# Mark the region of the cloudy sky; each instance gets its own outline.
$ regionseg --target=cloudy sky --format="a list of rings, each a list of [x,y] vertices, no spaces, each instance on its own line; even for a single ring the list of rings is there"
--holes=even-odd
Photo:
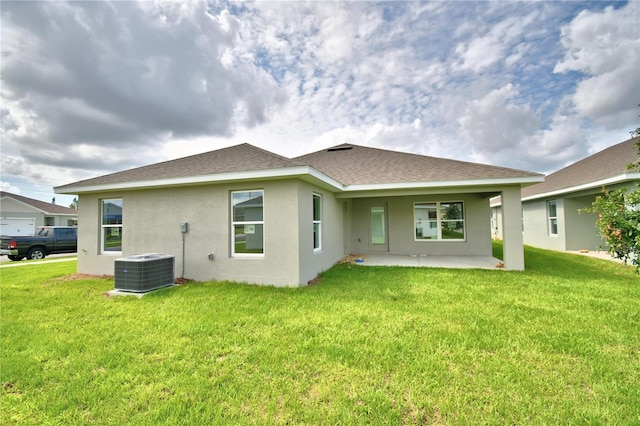
[[[290,157],[346,142],[548,173],[629,137],[629,131],[640,126],[640,2],[576,1],[502,1],[358,2],[124,2],[2,2],[1,19],[1,189],[48,201],[55,195],[51,187],[103,174],[246,142]],[[57,194],[58,205],[71,201]]]

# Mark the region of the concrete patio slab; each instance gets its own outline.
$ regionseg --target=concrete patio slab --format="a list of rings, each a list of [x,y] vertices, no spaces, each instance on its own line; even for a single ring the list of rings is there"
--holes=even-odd
[[[450,268],[467,269],[502,269],[502,261],[491,256],[441,256],[419,255],[402,255],[380,254],[369,254],[359,257],[364,261],[355,263],[364,266],[393,266],[416,267]]]
[[[171,284],[166,286],[142,292],[125,291],[117,289],[107,291],[107,296],[132,296],[138,298],[140,298],[150,293],[177,286],[176,284]]]

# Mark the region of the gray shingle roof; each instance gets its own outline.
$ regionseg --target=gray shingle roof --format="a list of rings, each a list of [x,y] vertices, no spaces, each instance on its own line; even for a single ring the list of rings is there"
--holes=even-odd
[[[2,191],[0,191],[0,198],[8,197],[42,211],[48,214],[52,214],[77,215],[77,210],[66,207],[53,204],[14,194]]]
[[[537,173],[487,165],[433,157],[354,145],[343,144],[338,146],[292,159],[294,161],[311,166],[345,185],[358,185],[394,183],[453,181],[475,179],[508,178],[535,176],[542,176]]]
[[[522,189],[522,198],[533,197],[537,195],[561,190],[587,184],[622,175],[629,172],[627,165],[632,162],[638,160],[638,152],[636,144],[640,138],[634,138],[610,147],[570,165],[547,176],[544,182]]]
[[[224,173],[282,168],[296,166],[289,159],[251,145],[245,143],[238,145],[204,153],[158,163],[89,179],[58,187],[55,189],[62,192],[67,187],[102,185],[118,183],[201,176]]]
[[[542,175],[536,173],[487,165],[445,159],[353,145],[342,145],[291,159],[270,152],[245,143],[218,150],[154,164],[81,181],[59,187],[55,190],[64,194],[66,190],[75,190],[79,187],[88,187],[114,184],[211,175],[234,172],[255,171],[310,166],[344,185],[428,182],[503,178],[537,177]]]

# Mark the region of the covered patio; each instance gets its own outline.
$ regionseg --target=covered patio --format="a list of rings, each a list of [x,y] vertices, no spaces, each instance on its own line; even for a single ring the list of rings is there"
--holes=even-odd
[[[426,255],[405,255],[383,254],[368,254],[355,257],[354,263],[363,266],[392,266],[415,267],[447,268],[464,269],[504,269],[504,263],[499,259],[489,256],[448,256]]]

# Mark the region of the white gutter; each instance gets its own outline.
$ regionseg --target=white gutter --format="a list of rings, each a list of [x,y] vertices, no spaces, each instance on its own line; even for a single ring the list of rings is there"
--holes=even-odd
[[[345,194],[359,192],[404,190],[408,189],[455,188],[474,186],[494,186],[532,184],[544,181],[544,176],[532,176],[501,178],[472,179],[445,181],[408,182],[381,184],[344,185],[310,166],[298,166],[285,168],[212,174],[208,175],[139,181],[135,181],[90,185],[76,185],[65,186],[64,189],[54,188],[54,193],[67,194],[75,194],[110,191],[144,189],[229,182],[233,181],[266,180],[298,177],[313,183],[319,183],[328,189]]]
[[[348,185],[344,187],[344,192],[386,190],[412,189],[423,188],[459,187],[478,186],[497,186],[523,184],[533,184],[545,181],[543,176],[527,176],[525,177],[497,178],[473,179],[446,181],[410,182],[380,184]]]
[[[69,194],[76,194],[107,191],[127,190],[182,186],[185,185],[198,185],[212,183],[219,183],[242,180],[280,179],[290,177],[310,176],[335,189],[339,190],[343,190],[343,185],[309,166],[294,167],[262,170],[222,173],[198,176],[191,176],[175,178],[123,182],[91,185],[66,186],[62,191],[58,188],[54,188],[54,193]]]

